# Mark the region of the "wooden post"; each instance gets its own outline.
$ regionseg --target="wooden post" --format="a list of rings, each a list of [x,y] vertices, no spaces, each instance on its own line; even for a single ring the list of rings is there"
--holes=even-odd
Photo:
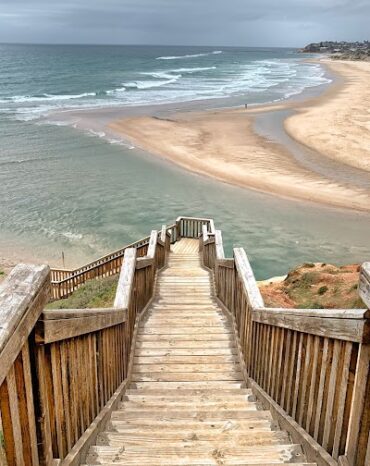
[[[364,303],[367,308],[370,309],[370,262],[367,262],[362,265],[360,270],[359,285],[359,293],[360,297]]]
[[[136,248],[129,248],[125,250],[124,258],[123,267],[122,267],[117,287],[116,298],[115,296],[114,307],[117,308],[128,309],[130,304],[131,291],[132,287],[133,279],[135,271],[136,257]]]
[[[366,340],[359,345],[359,349],[354,386],[346,445],[345,457],[341,459],[342,463],[352,466],[364,466],[368,464],[370,455],[370,354],[370,341]],[[370,308],[370,261],[363,264],[360,271],[359,286],[359,295],[369,310]],[[367,319],[364,329],[365,335],[369,336],[370,319]]]

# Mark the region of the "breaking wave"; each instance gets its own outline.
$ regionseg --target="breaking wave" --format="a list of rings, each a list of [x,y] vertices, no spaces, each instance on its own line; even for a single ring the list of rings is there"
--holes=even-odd
[[[67,95],[63,94],[59,95],[43,94],[39,96],[14,96],[5,98],[0,100],[1,103],[11,102],[18,103],[28,103],[48,101],[58,101],[67,100],[80,99],[86,97],[91,97],[96,96],[95,92],[91,93],[73,94]]]
[[[175,60],[184,59],[195,58],[212,55],[215,55],[223,53],[223,51],[219,50],[211,52],[207,53],[193,54],[184,55],[180,56],[162,56],[155,58],[158,60]]]

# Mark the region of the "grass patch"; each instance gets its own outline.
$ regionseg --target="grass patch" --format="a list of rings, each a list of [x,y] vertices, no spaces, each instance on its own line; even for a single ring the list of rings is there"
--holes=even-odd
[[[88,281],[77,290],[68,298],[52,302],[47,305],[47,309],[74,309],[97,308],[101,307],[106,308],[112,307],[114,302],[118,280],[118,275],[112,277],[108,277],[103,279],[93,280]]]

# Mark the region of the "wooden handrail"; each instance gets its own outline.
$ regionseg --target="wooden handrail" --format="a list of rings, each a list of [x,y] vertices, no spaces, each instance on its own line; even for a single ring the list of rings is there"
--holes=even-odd
[[[366,466],[370,458],[370,313],[369,309],[278,309],[265,306],[251,267],[244,249],[235,247],[233,259],[225,259],[222,243],[222,237],[216,230],[213,238],[204,227],[199,243],[204,266],[213,270],[217,296],[230,312],[235,322],[235,327],[253,391],[264,407],[271,410],[282,426],[290,432],[293,439],[303,445],[308,459],[316,462],[320,465],[333,466],[339,461],[341,466]],[[370,263],[366,263],[361,267],[359,290],[362,300],[370,309]]]
[[[370,262],[366,262],[362,264],[360,271],[359,290],[359,294],[362,300],[369,309],[370,309]]]
[[[107,421],[111,411],[118,403],[125,387],[132,358],[137,319],[151,298],[157,270],[165,266],[173,231],[163,228],[159,235],[154,229],[148,239],[148,254],[139,258],[137,248],[126,248],[113,307],[108,309],[89,309],[49,310],[43,309],[50,295],[50,276],[49,267],[18,265],[0,287],[0,416],[8,465],[52,466],[54,460],[63,460],[63,466],[79,465],[87,450]]]
[[[244,248],[234,249],[232,258],[225,258],[221,232],[215,229],[212,219],[180,217],[173,226],[151,231],[144,248],[126,248],[119,267],[120,273],[114,307],[107,309],[75,310],[43,310],[50,291],[50,276],[48,267],[19,265],[0,286],[0,418],[2,422],[8,466],[26,464],[31,466],[52,465],[54,460],[62,460],[63,466],[76,466],[83,461],[86,452],[106,423],[112,410],[118,404],[128,380],[139,316],[151,300],[157,272],[166,265],[170,243],[185,237],[198,238],[203,264],[213,271],[217,297],[229,311],[238,339],[238,343],[253,392],[263,406],[270,409],[283,428],[289,431],[294,441],[303,445],[307,458],[321,466],[366,466],[370,456],[369,441],[370,415],[370,309],[279,309],[265,307]],[[359,293],[368,308],[370,301],[370,263],[364,263],[360,272]]]
[[[8,466],[26,464],[32,466],[36,466],[48,456],[40,455],[37,446],[41,436],[38,420],[42,408],[40,403],[39,392],[35,387],[33,376],[35,366],[33,356],[35,346],[32,334],[35,325],[48,299],[50,291],[50,275],[48,266],[36,266],[21,264],[12,270],[10,274],[0,286],[0,414]],[[43,381],[37,386],[42,390]]]
[[[79,309],[73,310],[44,310],[38,321],[36,329],[36,344],[47,344],[96,332],[100,330],[121,324],[127,321],[127,308],[112,308],[110,309],[95,309],[83,310]]]
[[[124,254],[126,249],[133,248],[137,248],[139,257],[147,255],[147,249],[150,239],[150,235],[115,251],[101,257],[85,265],[75,269],[51,268],[51,281],[52,295],[51,300],[63,299],[68,297],[88,280],[106,277],[119,274],[122,264]],[[178,217],[175,223],[169,226],[162,226],[162,230],[158,234],[160,239],[164,244],[164,232],[171,237],[171,243],[176,242],[181,236],[198,238],[201,232],[201,225],[205,224],[210,231],[210,233],[214,232],[214,224],[212,219],[185,217]]]

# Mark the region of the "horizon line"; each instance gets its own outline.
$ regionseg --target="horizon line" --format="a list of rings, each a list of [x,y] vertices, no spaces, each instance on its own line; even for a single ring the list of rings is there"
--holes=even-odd
[[[293,46],[276,46],[262,45],[258,46],[236,45],[207,45],[203,44],[199,45],[191,44],[161,44],[119,43],[68,43],[58,42],[54,43],[40,42],[4,42],[0,41],[0,45],[21,45],[30,46],[34,45],[53,46],[118,46],[116,47],[123,46],[150,47],[202,47],[215,48],[219,47],[228,48],[266,48],[273,49],[271,48],[288,49],[299,49],[303,47]]]

